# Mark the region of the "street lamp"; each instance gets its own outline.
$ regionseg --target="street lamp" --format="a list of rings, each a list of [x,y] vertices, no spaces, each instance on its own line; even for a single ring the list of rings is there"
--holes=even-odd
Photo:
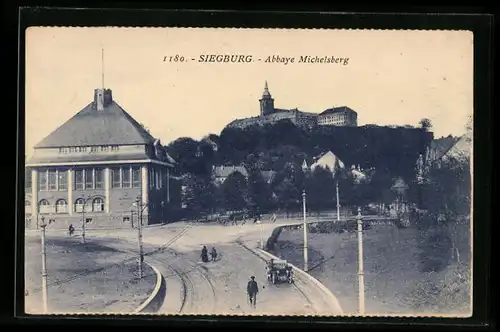
[[[88,199],[90,199],[90,197],[84,198],[83,196],[82,198],[83,202],[82,211],[82,243],[85,244],[86,242],[86,227],[85,212],[85,208],[87,204]]]
[[[143,263],[144,257],[143,253],[142,234],[142,213],[144,209],[145,209],[147,205],[142,206],[142,201],[140,197],[139,196],[133,204],[137,209],[137,214],[138,218],[137,222],[138,236],[139,258],[138,267],[139,265],[139,278],[141,278],[142,280],[143,274]]]
[[[305,189],[302,194],[303,202],[303,219],[304,249],[304,271],[306,271],[307,273],[308,267],[308,242],[307,227],[306,206],[306,194]]]
[[[45,232],[47,224],[45,222],[45,218],[43,215],[41,218],[41,225],[40,223],[41,231],[41,236],[42,258],[42,294],[43,308],[43,312],[46,313],[48,312],[48,305],[47,300],[48,302],[47,291],[47,279],[46,256]]]
[[[264,246],[263,229],[263,225],[261,221],[262,220],[257,220],[257,222],[260,226],[260,246],[262,250],[265,250]]]
[[[361,209],[362,208],[358,207],[357,221],[358,231],[358,280],[359,284],[358,288],[359,296],[359,314],[364,314],[365,310],[364,278],[363,263],[363,242],[362,238],[363,228],[363,222],[361,213]]]
[[[163,226],[164,222],[164,208],[165,202],[163,200],[160,202],[161,210],[161,223]]]
[[[308,247],[307,224],[306,197],[306,193],[305,189],[306,183],[305,184],[307,173],[309,169],[309,168],[305,160],[304,158],[304,160],[301,168],[304,174],[304,187],[302,195],[303,205],[303,221],[304,243],[304,271],[306,271],[307,273],[308,267]]]
[[[336,185],[336,197],[337,205],[336,203],[337,211],[337,222],[340,222],[340,211],[339,194],[339,183],[337,180]]]

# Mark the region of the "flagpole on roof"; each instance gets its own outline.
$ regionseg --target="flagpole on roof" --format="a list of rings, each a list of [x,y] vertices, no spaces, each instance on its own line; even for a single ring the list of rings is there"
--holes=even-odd
[[[102,59],[101,58],[102,62],[102,89],[104,89],[104,50],[102,47],[101,53]]]

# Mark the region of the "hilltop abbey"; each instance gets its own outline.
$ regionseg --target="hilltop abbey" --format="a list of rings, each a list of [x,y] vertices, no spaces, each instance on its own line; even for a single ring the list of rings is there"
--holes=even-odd
[[[235,128],[243,128],[254,125],[274,124],[279,121],[288,119],[297,126],[308,128],[318,125],[353,126],[357,126],[357,112],[345,106],[329,108],[320,113],[314,113],[301,111],[297,109],[282,109],[274,107],[274,100],[269,91],[268,85],[266,80],[263,94],[259,100],[260,108],[260,116],[234,120],[226,127]]]

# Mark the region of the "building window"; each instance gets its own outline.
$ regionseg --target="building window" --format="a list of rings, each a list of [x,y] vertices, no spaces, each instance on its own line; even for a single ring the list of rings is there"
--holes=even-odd
[[[63,191],[67,190],[67,171],[58,171],[57,174],[57,186],[59,191]]]
[[[163,180],[164,174],[163,169],[160,169],[159,172],[159,188],[163,188]]]
[[[44,214],[52,212],[52,208],[48,200],[44,199],[42,199],[39,203],[39,212],[40,214]]]
[[[132,186],[135,188],[140,188],[141,186],[141,168],[139,167],[132,167]]]
[[[46,170],[44,170],[39,172],[39,178],[38,176],[39,184],[38,182],[39,190],[42,191],[47,191],[48,187],[47,178],[47,174]]]
[[[85,168],[84,173],[85,189],[93,189],[93,169],[86,169]]]
[[[83,190],[83,180],[84,178],[82,169],[78,169],[74,171],[74,181],[75,189],[78,190]]]
[[[104,187],[103,173],[103,169],[96,169],[94,170],[94,174],[95,188],[98,189],[103,189]]]
[[[32,179],[31,170],[28,169],[27,171],[25,168],[25,187],[27,190],[31,190],[32,186]]]
[[[111,170],[112,174],[112,187],[115,188],[120,188],[121,186],[121,169],[119,168],[114,168]]]
[[[92,209],[95,212],[103,212],[104,210],[104,203],[103,199],[99,198],[96,198],[93,200]]]
[[[131,168],[127,167],[123,167],[125,168],[122,168],[122,187],[125,188],[130,188],[131,186]]]
[[[56,213],[67,213],[68,211],[67,207],[68,207],[66,200],[62,199],[61,199],[56,202]]]
[[[84,206],[85,204],[85,200],[82,198],[78,198],[75,202],[74,208],[75,212],[83,212]]]

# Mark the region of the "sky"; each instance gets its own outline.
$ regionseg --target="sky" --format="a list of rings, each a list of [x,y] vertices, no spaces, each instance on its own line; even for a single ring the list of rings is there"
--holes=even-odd
[[[26,32],[26,154],[31,157],[33,146],[91,102],[95,88],[106,87],[112,90],[114,100],[165,144],[179,137],[201,138],[210,133],[218,134],[231,120],[259,115],[259,102],[266,79],[277,108],[297,108],[304,111],[319,113],[334,106],[347,106],[358,112],[358,124],[399,125],[417,125],[421,118],[430,118],[435,137],[464,134],[467,119],[473,113],[473,34],[467,31],[423,30],[351,30],[151,28],[88,28],[31,27]],[[252,55],[252,63],[201,63],[197,61],[202,54]],[[298,63],[299,56],[349,58],[348,63]],[[295,63],[265,63],[267,56],[295,57]],[[176,55],[184,57],[184,62],[162,61]]]

